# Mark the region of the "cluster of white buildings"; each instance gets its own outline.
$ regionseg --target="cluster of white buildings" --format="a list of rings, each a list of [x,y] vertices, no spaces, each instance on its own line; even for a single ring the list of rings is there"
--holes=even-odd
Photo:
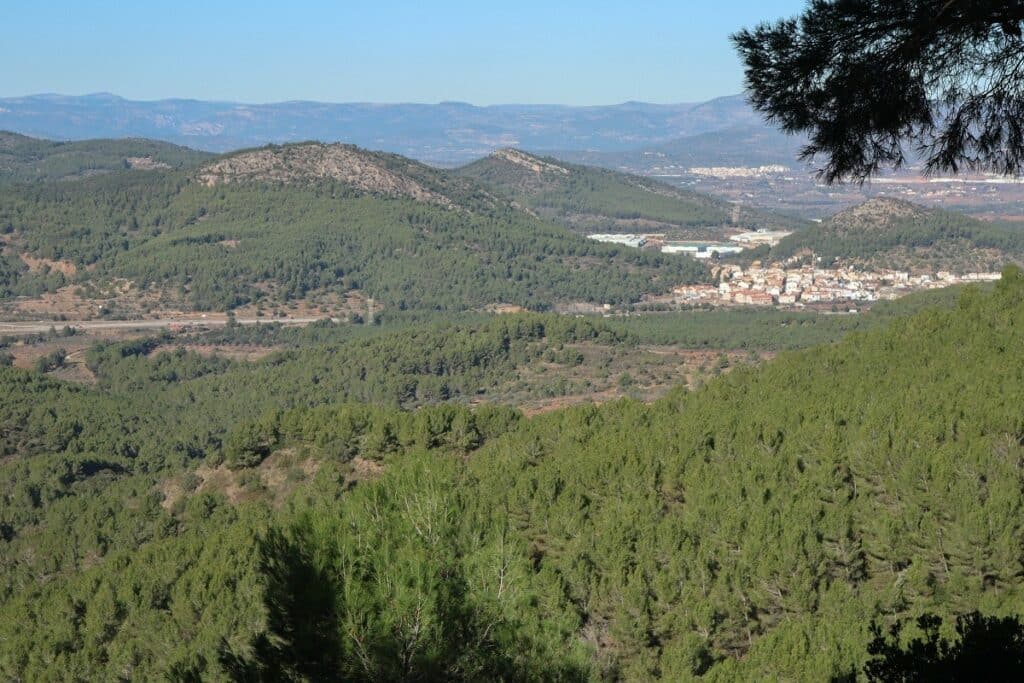
[[[943,287],[964,282],[998,281],[1000,273],[977,273],[957,274],[949,272],[915,275],[902,271],[887,270],[875,271],[861,271],[845,268],[828,269],[805,266],[797,268],[787,268],[777,265],[764,268],[756,265],[745,269],[738,266],[725,266],[718,270],[719,283],[715,285],[689,285],[676,288],[674,298],[677,303],[745,304],[770,306],[775,305],[801,307],[809,304],[858,303],[897,298],[912,291]]]
[[[785,237],[793,233],[790,231],[757,230],[753,231],[745,232],[730,236],[729,239],[743,245],[752,246],[774,246]]]
[[[687,254],[695,258],[702,259],[740,253],[745,249],[763,245],[773,246],[791,232],[784,231],[754,230],[731,235],[727,242],[715,241],[678,241],[666,240],[664,234],[635,234],[627,233],[589,234],[588,238],[599,242],[617,244],[637,248],[648,246],[659,249],[664,254]]]
[[[712,271],[717,276],[718,284],[685,285],[675,289],[670,300],[676,304],[749,305],[801,307],[811,305],[847,303],[854,304],[897,298],[913,291],[938,288],[960,283],[998,280],[1001,273],[969,273],[961,274],[945,271],[927,274],[911,274],[905,271],[887,270],[864,271],[846,267],[822,268],[806,265],[795,267],[782,262],[765,267],[756,261],[749,268],[728,264],[714,266]],[[666,240],[664,234],[592,234],[587,236],[597,241],[639,248],[657,248],[663,253],[684,253],[699,259],[739,253],[745,249],[763,245],[773,246],[790,233],[785,231],[757,230],[730,235],[727,242]]]
[[[775,175],[787,173],[790,169],[788,167],[780,165],[763,165],[756,167],[692,167],[688,169],[689,174],[715,177],[720,178],[755,178],[770,175]]]
[[[591,234],[586,237],[592,240],[604,243],[618,244],[635,248],[641,248],[648,242],[648,235],[641,235],[625,233],[614,233],[612,234]]]
[[[665,242],[660,248],[660,252],[668,254],[685,253],[695,258],[704,259],[719,255],[737,254],[743,251],[745,247],[741,245],[717,242],[679,241],[681,242]]]

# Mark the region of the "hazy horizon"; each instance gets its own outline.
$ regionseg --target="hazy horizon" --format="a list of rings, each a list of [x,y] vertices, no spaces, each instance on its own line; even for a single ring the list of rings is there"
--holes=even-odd
[[[20,67],[0,72],[0,93],[10,98],[42,93],[82,94],[109,92],[137,102],[170,99],[250,103],[311,102],[384,104],[462,102],[483,106],[517,103],[549,103],[570,106],[604,106],[634,101],[655,104],[697,103],[742,90],[742,69],[728,36],[746,26],[799,13],[803,0],[732,0],[714,5],[649,1],[592,4],[573,0],[552,6],[535,0],[485,6],[452,0],[420,6],[388,1],[367,5],[303,0],[284,8],[258,3],[151,2],[128,6],[109,0],[84,5],[63,0],[43,4],[14,0],[6,13],[5,41],[0,44],[0,60]]]
[[[640,105],[656,107],[672,107],[695,106],[718,100],[745,97],[743,92],[728,93],[698,100],[683,100],[668,102],[660,102],[644,100],[628,100],[587,104],[574,104],[562,102],[528,101],[503,101],[484,104],[463,100],[442,100],[432,101],[410,100],[381,101],[367,100],[333,100],[299,99],[254,101],[219,98],[205,98],[170,96],[147,98],[128,97],[114,91],[94,91],[77,93],[49,91],[41,91],[13,95],[0,93],[0,100],[13,100],[39,98],[96,98],[107,97],[132,102],[146,103],[175,102],[190,102],[220,104],[229,104],[254,107],[295,104],[354,105],[381,106],[429,106],[452,105],[468,106],[476,108],[527,107],[604,108],[631,105]]]

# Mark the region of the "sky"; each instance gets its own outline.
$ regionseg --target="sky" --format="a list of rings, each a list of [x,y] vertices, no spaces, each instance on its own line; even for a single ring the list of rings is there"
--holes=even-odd
[[[305,100],[332,102],[418,102],[461,101],[481,105],[505,103],[611,104],[631,100],[664,103],[694,102],[742,92],[742,68],[728,38],[733,31],[765,21],[799,14],[807,0],[635,0],[624,2],[536,0],[500,1],[283,0],[276,2],[221,0],[4,0],[0,49],[0,98],[41,93],[82,94],[107,91],[131,99],[151,100],[175,97],[253,103]]]

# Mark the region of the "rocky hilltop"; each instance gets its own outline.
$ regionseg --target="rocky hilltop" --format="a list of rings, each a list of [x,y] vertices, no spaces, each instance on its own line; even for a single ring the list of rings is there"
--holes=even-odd
[[[946,271],[957,273],[995,272],[1008,263],[1020,263],[1024,254],[1024,237],[1015,226],[995,222],[989,223],[957,213],[922,206],[899,199],[878,197],[842,211],[820,224],[795,232],[781,241],[772,251],[772,258],[781,261],[797,255],[814,254],[824,263],[840,263],[862,267],[904,270],[914,273],[931,273]]]
[[[490,155],[492,159],[509,163],[535,173],[540,174],[548,172],[567,176],[571,173],[567,168],[514,148],[505,148],[496,151]]]
[[[839,212],[830,218],[827,224],[838,233],[887,230],[897,223],[907,221],[915,221],[925,218],[930,214],[938,212],[904,200],[885,197],[876,197]]]
[[[382,156],[349,145],[309,143],[284,146],[274,146],[240,153],[222,158],[200,169],[196,175],[199,181],[209,186],[240,181],[265,181],[289,184],[302,183],[312,180],[336,180],[364,192],[395,197],[403,197],[447,207],[453,206],[451,199],[436,191],[429,189],[409,175],[391,168]]]

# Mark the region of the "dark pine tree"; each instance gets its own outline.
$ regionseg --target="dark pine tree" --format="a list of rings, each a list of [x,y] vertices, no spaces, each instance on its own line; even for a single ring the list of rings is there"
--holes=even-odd
[[[977,612],[958,617],[956,628],[958,639],[951,643],[939,635],[942,619],[932,615],[924,615],[918,619],[918,625],[923,632],[923,637],[912,640],[903,648],[900,644],[901,623],[892,627],[887,638],[876,624],[872,627],[874,638],[867,649],[872,658],[866,665],[864,671],[868,680],[883,683],[926,681],[970,681],[1021,680],[1024,676],[1024,625],[1015,617],[1000,618],[984,616]]]
[[[746,83],[752,105],[787,132],[807,134],[809,142],[802,152],[805,161],[821,154],[826,161],[818,173],[828,182],[850,178],[863,181],[884,166],[898,167],[919,156],[931,171],[956,171],[962,168],[1018,175],[1024,167],[1024,2],[1018,0],[813,0],[802,16],[765,24],[738,32],[732,37],[745,64]]]

